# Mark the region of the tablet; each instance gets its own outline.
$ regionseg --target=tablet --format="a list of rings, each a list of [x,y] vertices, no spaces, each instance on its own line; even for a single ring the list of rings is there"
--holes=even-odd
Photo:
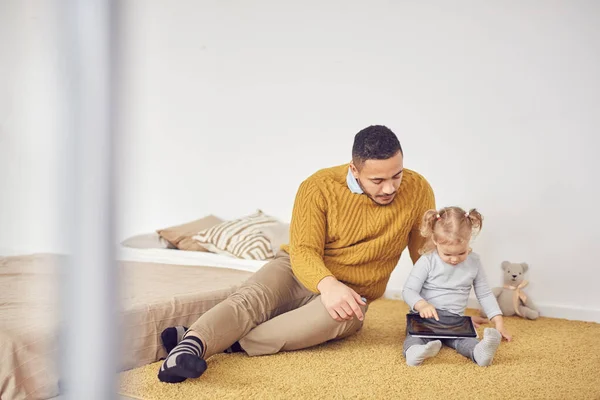
[[[421,318],[419,314],[414,313],[410,313],[406,315],[407,321],[407,332],[414,337],[429,338],[445,338],[449,339],[478,338],[477,332],[470,316],[456,316],[448,317],[446,316],[440,317],[440,321],[437,321],[433,318]]]

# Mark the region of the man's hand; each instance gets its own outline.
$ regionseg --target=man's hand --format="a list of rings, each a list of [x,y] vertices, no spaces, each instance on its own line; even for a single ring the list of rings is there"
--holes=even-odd
[[[428,303],[424,300],[420,300],[414,305],[414,309],[419,312],[420,316],[423,318],[435,318],[437,322],[438,320],[439,322],[439,316],[438,318],[437,312],[434,306]]]
[[[349,320],[356,316],[361,322],[364,318],[364,314],[358,305],[367,305],[354,290],[342,283],[332,276],[328,276],[320,281],[317,287],[321,294],[321,300],[331,317],[337,321]]]

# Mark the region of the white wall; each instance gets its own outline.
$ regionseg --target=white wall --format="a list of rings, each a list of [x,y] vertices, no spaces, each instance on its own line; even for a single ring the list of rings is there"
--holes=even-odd
[[[597,180],[600,172],[594,128],[600,124],[600,53],[600,4],[592,1],[547,1],[542,8],[538,2],[507,1],[496,7],[492,2],[372,2],[185,1],[129,0],[123,4],[121,31],[122,151],[117,160],[121,174],[120,238],[213,213],[228,219],[261,209],[288,221],[299,182],[318,169],[349,161],[353,135],[368,124],[386,124],[397,133],[406,152],[405,166],[426,175],[435,190],[438,204],[479,208],[486,218],[484,230],[473,246],[483,257],[491,286],[501,285],[500,261],[527,261],[531,266],[529,294],[548,315],[600,319],[599,271],[592,250],[600,238]],[[2,229],[1,249],[19,247],[30,227],[55,223],[46,206],[31,212],[32,198],[42,190],[33,179],[27,185],[11,174],[8,183],[17,189],[2,217],[14,233]],[[24,156],[38,173],[43,170],[34,149],[47,123],[26,121],[24,113],[12,112],[20,122],[2,126],[21,146],[1,166],[14,169],[14,157]],[[38,43],[29,47],[37,64],[27,77],[54,66]],[[411,266],[406,256],[390,280],[390,294],[400,289]],[[31,243],[31,250],[53,243],[49,233],[42,229]],[[45,90],[39,90],[26,100],[41,114]],[[51,78],[28,82],[29,86],[48,88]],[[31,35],[38,27],[17,28]],[[21,166],[20,174],[39,176]],[[23,129],[29,139],[15,138]]]
[[[65,195],[64,131],[61,117],[64,110],[63,75],[61,67],[64,55],[59,51],[57,31],[58,27],[58,1],[14,0],[2,0],[0,4],[0,254],[17,254],[29,252],[65,251],[67,245],[61,232],[60,204]]]

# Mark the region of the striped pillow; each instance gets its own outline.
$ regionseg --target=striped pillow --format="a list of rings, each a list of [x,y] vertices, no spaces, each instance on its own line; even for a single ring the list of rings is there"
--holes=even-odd
[[[269,239],[262,233],[262,229],[278,223],[278,220],[270,216],[264,214],[260,209],[254,214],[234,220],[224,222],[199,232],[191,238],[211,252],[233,256],[239,258],[251,260],[265,260],[274,257]]]

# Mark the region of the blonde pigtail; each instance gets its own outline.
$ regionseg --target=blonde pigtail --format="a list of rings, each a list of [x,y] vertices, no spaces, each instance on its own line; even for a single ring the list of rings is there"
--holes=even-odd
[[[481,230],[483,222],[483,216],[476,210],[478,209],[473,208],[467,213],[473,230],[473,234],[475,235],[476,234]]]
[[[436,221],[439,215],[437,211],[432,209],[425,212],[423,216],[421,224],[420,229],[421,236],[427,238],[432,236],[433,232],[433,228]]]
[[[425,212],[423,216],[422,221],[420,227],[420,232],[421,236],[425,238],[425,242],[423,246],[419,251],[421,255],[425,254],[429,252],[435,248],[433,240],[434,227],[436,222],[441,218],[437,210],[432,209]]]

